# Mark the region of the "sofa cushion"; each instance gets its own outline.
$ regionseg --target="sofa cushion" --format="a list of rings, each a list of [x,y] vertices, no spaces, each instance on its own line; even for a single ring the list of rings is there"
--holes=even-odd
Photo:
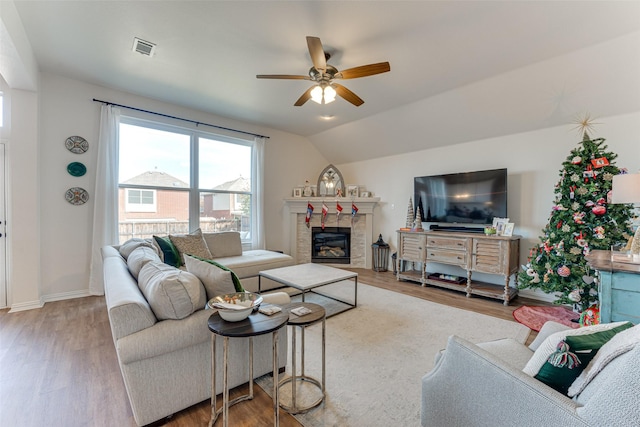
[[[581,393],[584,389],[602,369],[604,369],[608,364],[619,356],[631,350],[636,347],[640,347],[640,324],[617,334],[602,346],[588,365],[571,385],[568,391],[568,396],[573,397]]]
[[[527,363],[533,355],[533,351],[523,344],[512,338],[506,338],[487,342],[479,343],[477,345],[492,354],[502,359],[513,366],[518,369],[522,369]]]
[[[148,262],[139,272],[138,285],[148,302],[156,317],[160,320],[185,318],[197,310],[203,309],[206,302],[206,295],[203,285],[197,277],[190,273],[160,262]]]
[[[215,259],[216,262],[231,269],[241,279],[257,276],[260,271],[289,266],[296,264],[291,256],[277,252],[265,250],[250,250],[242,252],[242,256],[224,257]]]
[[[168,235],[171,241],[178,251],[181,263],[184,263],[184,254],[194,255],[203,258],[208,259],[212,258],[211,252],[210,252],[204,239],[200,227],[193,232],[187,235]]]
[[[203,234],[206,244],[213,258],[227,257],[232,256],[239,256],[243,253],[240,233],[233,231],[228,232],[204,233]]]
[[[189,255],[185,255],[184,258],[187,271],[198,277],[203,284],[206,291],[208,301],[216,296],[236,292],[232,276],[232,272],[221,268],[213,263],[201,260]]]
[[[150,240],[138,238],[132,238],[123,243],[119,248],[119,252],[122,257],[127,260],[131,253],[136,249],[141,246],[151,248],[155,253],[156,249]]]
[[[154,235],[153,238],[156,243],[160,248],[162,253],[162,260],[164,263],[174,267],[180,267],[182,264],[181,259],[179,253],[177,249],[171,241],[169,237],[161,237]]]
[[[130,272],[137,281],[139,273],[142,268],[146,263],[151,262],[162,262],[159,256],[154,249],[146,246],[140,246],[130,253],[127,259],[127,265]]]
[[[523,370],[526,373],[531,376],[535,376],[550,356],[556,349],[559,343],[564,340],[567,335],[583,335],[601,331],[611,329],[626,323],[628,322],[616,322],[614,323],[602,324],[579,328],[577,329],[569,329],[551,334],[544,341],[535,351],[533,355]]]
[[[615,328],[585,335],[567,336],[559,345],[557,350],[548,359],[535,377],[537,379],[566,395],[569,387],[588,364],[600,348],[618,332],[630,327],[630,324],[625,324]]]
[[[232,270],[226,266],[222,265],[214,260],[202,258],[195,256],[191,256],[202,262],[208,263],[222,270],[226,271],[230,273],[235,288],[235,292],[245,292],[240,280],[236,273]]]

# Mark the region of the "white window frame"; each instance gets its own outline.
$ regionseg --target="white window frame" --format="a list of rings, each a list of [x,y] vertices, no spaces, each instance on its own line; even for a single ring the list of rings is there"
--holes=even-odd
[[[220,191],[209,188],[199,188],[199,170],[198,143],[200,138],[214,140],[222,142],[247,146],[251,148],[251,159],[255,157],[253,152],[256,148],[254,141],[226,136],[185,127],[176,126],[153,120],[148,120],[130,116],[121,116],[120,124],[143,127],[168,132],[176,133],[190,136],[190,148],[191,152],[190,165],[190,177],[189,188],[166,188],[170,191],[189,191],[189,229],[194,230],[200,227],[200,193],[204,192],[209,193],[228,194],[228,191]],[[256,182],[262,178],[257,176],[258,170],[262,169],[251,160],[251,191],[236,193],[240,194],[248,194],[250,198],[250,213],[249,224],[256,224],[255,218],[257,202],[255,192]],[[240,233],[244,249],[250,249],[252,245],[251,233]],[[125,185],[118,182],[118,188],[133,188],[138,189],[141,187]],[[145,187],[145,189],[152,189],[161,190],[165,188],[161,187]]]

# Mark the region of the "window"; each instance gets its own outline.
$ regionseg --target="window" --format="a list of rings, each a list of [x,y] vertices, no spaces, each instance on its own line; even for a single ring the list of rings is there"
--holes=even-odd
[[[126,188],[126,201],[125,208],[126,212],[156,212],[156,190],[145,190],[129,188]]]
[[[230,231],[240,232],[243,243],[250,245],[254,192],[254,175],[252,161],[254,147],[253,142],[164,124],[122,117],[119,130],[119,226],[121,243],[133,237],[187,233],[199,227],[203,232]]]

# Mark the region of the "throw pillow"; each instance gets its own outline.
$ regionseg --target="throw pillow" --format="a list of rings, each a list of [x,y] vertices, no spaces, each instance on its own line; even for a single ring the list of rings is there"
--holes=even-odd
[[[126,260],[135,249],[142,246],[151,248],[155,251],[153,244],[148,240],[140,238],[132,238],[123,243],[119,248],[119,252],[122,257]]]
[[[198,277],[203,284],[205,288],[207,296],[207,301],[217,296],[236,292],[231,272],[220,268],[212,263],[198,259],[189,255],[184,255],[186,270]]]
[[[168,237],[160,237],[154,235],[153,238],[160,248],[162,252],[162,257],[164,263],[174,267],[180,267],[182,264],[180,256],[176,248]]]
[[[137,280],[139,275],[140,271],[145,264],[149,262],[161,262],[160,258],[156,252],[151,248],[145,246],[141,246],[136,249],[128,256],[127,261],[127,265],[129,270],[133,277]]]
[[[635,347],[640,345],[640,324],[614,335],[614,337],[602,346],[588,365],[571,385],[568,391],[568,396],[573,397],[581,393],[584,389],[599,372],[611,361]]]
[[[221,269],[230,272],[233,282],[235,288],[235,292],[245,292],[240,280],[236,274],[232,270],[225,266],[214,261],[215,260],[201,258],[191,254],[188,254],[197,260],[208,263]]]
[[[213,258],[236,256],[242,256],[242,245],[240,235],[238,232],[234,231],[230,232],[202,233]]]
[[[197,310],[203,309],[206,302],[205,290],[199,279],[192,274],[159,262],[149,262],[140,270],[138,281],[138,285],[158,320],[172,319],[176,320],[185,318]]]
[[[616,322],[614,323],[602,324],[561,331],[549,335],[537,349],[523,370],[527,374],[533,377],[538,373],[540,369],[545,363],[551,354],[556,351],[558,344],[565,339],[566,336],[573,335],[585,335],[605,330],[612,329],[628,322]]]
[[[212,258],[211,254],[202,235],[202,231],[198,228],[193,232],[187,235],[168,235],[171,241],[178,251],[181,263],[184,263],[184,254],[189,254],[208,259]]]
[[[566,336],[564,340],[559,343],[557,349],[549,358],[534,377],[558,391],[566,395],[569,387],[581,373],[602,346],[619,332],[632,327],[632,323],[626,323],[615,328],[584,335]]]

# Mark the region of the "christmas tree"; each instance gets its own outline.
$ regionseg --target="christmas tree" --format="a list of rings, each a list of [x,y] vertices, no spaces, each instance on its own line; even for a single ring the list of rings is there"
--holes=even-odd
[[[586,130],[590,125],[583,122],[584,138],[563,163],[559,181],[555,187],[555,201],[548,223],[542,231],[539,245],[531,249],[528,262],[518,274],[518,288],[538,288],[548,293],[559,293],[555,304],[574,304],[582,312],[598,302],[597,283],[594,270],[589,267],[585,257],[591,250],[600,249],[609,250],[612,245],[626,242],[630,236],[630,224],[631,212],[630,205],[610,204],[611,199],[612,177],[622,172],[614,164],[617,155],[607,151],[604,138],[590,139]]]

